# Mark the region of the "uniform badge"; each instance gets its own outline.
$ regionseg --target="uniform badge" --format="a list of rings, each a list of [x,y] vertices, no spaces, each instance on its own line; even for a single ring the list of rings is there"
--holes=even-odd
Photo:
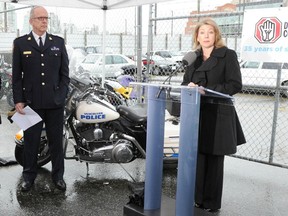
[[[30,51],[23,51],[24,56],[25,55],[32,54],[32,52]]]
[[[60,49],[59,48],[54,46],[54,47],[51,48],[51,51],[59,51]]]

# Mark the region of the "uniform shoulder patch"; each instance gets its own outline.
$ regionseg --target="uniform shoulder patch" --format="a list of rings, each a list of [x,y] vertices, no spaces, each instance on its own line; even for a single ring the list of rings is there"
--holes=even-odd
[[[15,39],[15,40],[22,39],[26,37],[27,37],[28,34],[26,34],[21,36],[20,36],[16,38]]]
[[[52,41],[54,37],[55,38],[63,40],[63,37],[56,35],[51,34],[47,35],[50,40],[51,37]]]

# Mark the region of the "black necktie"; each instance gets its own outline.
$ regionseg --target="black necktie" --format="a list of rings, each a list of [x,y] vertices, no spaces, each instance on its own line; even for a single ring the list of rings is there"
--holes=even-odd
[[[42,39],[43,38],[39,37],[39,46],[42,51],[43,48],[43,44]]]

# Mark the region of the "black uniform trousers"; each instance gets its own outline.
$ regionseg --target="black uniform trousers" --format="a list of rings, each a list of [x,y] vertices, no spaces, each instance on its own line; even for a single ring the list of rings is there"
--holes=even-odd
[[[224,159],[224,155],[213,155],[198,153],[197,158],[196,180],[195,191],[195,203],[200,204],[205,208],[210,209],[220,209],[221,207],[222,191],[223,187]]]
[[[64,111],[64,107],[53,109],[34,109],[35,112],[39,114],[43,121],[38,123],[24,131],[24,142],[23,175],[23,179],[27,181],[34,181],[37,175],[37,156],[41,137],[41,133],[43,129],[43,123],[45,123],[45,128],[48,140],[49,149],[51,157],[52,169],[52,180],[55,181],[63,179],[64,171],[64,163],[63,140],[63,129]]]

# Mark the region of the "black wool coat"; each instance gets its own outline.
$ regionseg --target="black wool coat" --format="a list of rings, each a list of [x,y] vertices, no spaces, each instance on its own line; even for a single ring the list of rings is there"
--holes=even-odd
[[[198,148],[199,152],[208,154],[219,155],[235,154],[237,150],[237,146],[246,142],[234,105],[224,102],[222,98],[220,103],[217,98],[210,98],[204,95],[205,96],[201,96]],[[226,47],[222,47],[213,50],[209,58],[204,63],[202,53],[200,54],[194,63],[187,67],[183,79],[182,85],[187,85],[192,82],[209,89],[232,96],[240,91],[242,87],[242,81],[239,63],[237,59],[236,52]],[[225,99],[228,103],[230,99]]]
[[[23,102],[35,109],[50,109],[63,107],[65,105],[65,101],[68,91],[68,86],[70,81],[69,74],[69,63],[66,49],[64,39],[55,35],[46,33],[46,39],[42,51],[31,33],[15,39],[13,45],[13,70],[12,75],[13,93],[14,103]]]

